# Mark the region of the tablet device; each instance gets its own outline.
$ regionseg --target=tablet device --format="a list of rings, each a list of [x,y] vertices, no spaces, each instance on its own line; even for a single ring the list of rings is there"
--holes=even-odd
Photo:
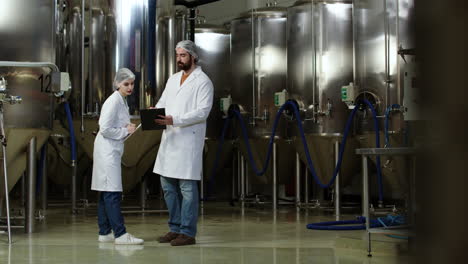
[[[158,116],[160,115],[165,116],[165,108],[158,108],[154,109],[144,109],[140,110],[140,113],[142,128],[143,131],[148,130],[155,130],[164,129],[167,127],[164,125],[159,125],[155,123],[154,119],[162,119]]]

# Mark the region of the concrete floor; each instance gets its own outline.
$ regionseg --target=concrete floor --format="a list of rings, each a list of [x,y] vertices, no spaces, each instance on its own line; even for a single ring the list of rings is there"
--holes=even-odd
[[[13,245],[8,246],[6,234],[0,234],[0,263],[16,264],[29,263],[156,263],[246,263],[335,263],[410,263],[410,257],[398,256],[400,248],[406,248],[408,242],[379,235],[373,235],[373,257],[368,258],[364,241],[364,231],[323,231],[309,230],[305,228],[307,223],[334,220],[333,215],[325,216],[316,211],[311,210],[297,214],[294,208],[279,209],[275,218],[270,209],[245,209],[243,214],[239,206],[231,207],[226,203],[205,203],[198,227],[197,244],[192,246],[178,247],[157,243],[156,238],[167,231],[167,214],[133,215],[125,215],[127,231],[145,240],[145,244],[140,246],[122,246],[97,242],[97,219],[95,210],[91,209],[72,217],[66,208],[52,208],[47,211],[47,219],[37,222],[36,232],[30,235],[24,234],[22,229],[13,231]],[[354,219],[353,215],[345,215],[342,219]]]

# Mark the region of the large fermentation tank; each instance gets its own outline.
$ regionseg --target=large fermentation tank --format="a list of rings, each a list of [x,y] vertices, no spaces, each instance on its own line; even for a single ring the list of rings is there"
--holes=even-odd
[[[195,42],[200,59],[197,64],[201,66],[203,71],[206,73],[213,83],[214,89],[213,107],[207,122],[207,129],[206,138],[215,139],[219,137],[221,133],[223,122],[222,116],[223,114],[218,106],[220,99],[229,95],[231,90],[231,84],[230,79],[231,75],[230,52],[230,31],[222,27],[213,25],[200,24],[195,27]]]
[[[274,94],[286,88],[287,63],[286,58],[286,32],[287,12],[286,8],[272,7],[254,9],[231,21],[231,53],[232,75],[230,79],[232,84],[232,102],[239,106],[245,120],[253,150],[253,156],[258,168],[262,168],[267,155],[267,149],[273,123],[277,110],[274,104]],[[279,183],[292,179],[291,174],[293,162],[292,145],[286,140],[287,132],[287,121],[281,118],[276,133],[277,153]],[[273,171],[270,166],[266,173],[266,176],[256,177],[251,168],[249,172],[253,177],[249,176],[251,184],[262,188],[271,183]],[[238,145],[243,156],[247,158],[247,150],[242,139]],[[236,132],[242,138],[240,130]]]
[[[36,137],[38,150],[43,145],[50,133],[51,123],[51,114],[54,110],[53,95],[45,91],[50,87],[50,69],[44,68],[32,68],[0,67],[0,76],[6,79],[9,94],[22,97],[23,103],[14,105],[4,104],[4,118],[8,143],[7,148],[7,162],[9,190],[15,185],[26,168],[26,150],[28,142],[32,137]],[[39,0],[35,1],[23,0],[2,0],[0,11],[0,61],[47,62],[56,64],[58,26],[57,21],[58,13],[56,0]],[[0,182],[0,197],[4,195],[3,176]]]
[[[106,25],[110,63],[108,71],[112,81],[116,71],[123,67],[128,68],[134,72],[136,76],[135,88],[133,94],[127,98],[131,114],[138,114],[140,109],[155,105],[154,99],[156,95],[155,82],[155,65],[154,53],[156,49],[155,44],[155,30],[156,0],[133,1],[121,0],[112,0],[108,1],[109,7]],[[98,31],[96,35],[92,34],[91,38],[99,36]],[[95,23],[101,23],[97,19]]]
[[[176,10],[166,2],[160,1],[158,3],[158,8],[156,12],[156,64],[157,65],[156,72],[156,96],[158,100],[164,91],[166,83],[170,76],[178,71],[176,63],[175,52],[175,47],[178,42],[187,38],[186,34],[187,30],[186,17],[186,8],[182,7],[178,7]]]
[[[274,93],[286,89],[286,77],[287,73],[286,60],[286,29],[287,13],[285,8],[273,7],[271,8],[254,9],[231,21],[231,39],[232,85],[232,95],[233,103],[239,104],[248,121],[251,125],[252,136],[257,137],[269,136],[277,108],[274,105]],[[285,131],[281,124],[277,136],[285,136]]]
[[[413,56],[405,56],[406,61],[398,54],[399,50],[415,49],[413,35],[411,31],[414,24],[415,15],[414,10],[414,0],[379,0],[373,1],[355,0],[353,9],[355,58],[355,75],[354,82],[358,90],[358,97],[368,99],[376,104],[378,114],[383,115],[387,107],[393,104],[402,104],[404,95],[403,93],[404,75],[412,65]],[[397,157],[393,159],[382,157],[382,165],[384,195],[400,198],[408,187],[407,176],[403,172],[406,165],[403,159]],[[390,144],[395,147],[403,145],[404,137],[402,133],[403,124],[401,115],[395,113],[390,121],[390,129],[395,132],[390,137]],[[375,147],[375,135],[371,132],[373,128],[373,122],[359,122],[364,135],[359,137],[361,147]],[[380,134],[380,145],[384,146],[384,135]],[[383,122],[380,122],[380,127],[383,128]]]
[[[351,1],[297,1],[294,6],[288,8],[288,47],[287,51],[288,71],[288,91],[298,103],[302,111],[306,112],[304,127],[306,133],[342,133],[348,112],[346,105],[341,102],[341,87],[352,82],[353,74],[352,12],[352,6]]]
[[[230,96],[231,86],[230,39],[230,31],[224,27],[206,24],[197,24],[195,30],[195,43],[197,46],[197,52],[200,59],[197,63],[213,82],[214,90],[213,106],[207,121],[204,162],[204,175],[205,179],[210,179],[216,157],[218,160],[218,170],[216,174],[218,179],[215,183],[220,183],[214,188],[218,195],[230,194],[227,183],[231,176],[229,172],[222,172],[225,168],[226,162],[231,158],[232,144],[226,140],[222,148],[221,153],[217,153],[218,149],[219,139],[224,125],[223,114],[219,106],[220,98]]]
[[[414,0],[379,0],[373,1],[359,0],[355,0],[353,12],[354,22],[355,68],[355,77],[354,81],[358,88],[360,96],[373,100],[377,103],[378,110],[382,113],[386,107],[392,104],[401,104],[403,96],[403,74],[407,65],[403,59],[398,54],[399,49],[410,49],[414,48],[414,42],[412,38],[411,29],[412,21],[414,18]],[[407,61],[412,59],[407,57]]]
[[[327,184],[333,175],[335,164],[334,144],[341,141],[343,131],[349,112],[346,105],[341,101],[341,87],[350,83],[353,79],[352,3],[348,1],[325,0],[323,1],[298,1],[292,6],[288,8],[287,39],[288,46],[287,50],[288,80],[287,90],[291,98],[297,102],[302,114],[304,130],[315,169],[322,183]],[[356,145],[356,140],[348,138],[344,161],[342,165],[341,175],[348,176],[356,169],[357,158],[353,152]],[[294,123],[293,131],[296,136],[294,140],[296,149],[302,161],[307,164],[305,153],[297,126]]]

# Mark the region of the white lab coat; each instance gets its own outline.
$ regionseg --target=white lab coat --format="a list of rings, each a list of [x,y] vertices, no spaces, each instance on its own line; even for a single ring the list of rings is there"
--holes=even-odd
[[[206,131],[206,120],[211,110],[212,106],[214,88],[212,83],[208,76],[202,71],[200,66],[197,66],[181,86],[180,82],[183,70],[171,76],[167,82],[165,89],[155,108],[165,108],[166,114],[173,116],[173,125],[166,128],[163,133],[153,172],[166,177],[173,178],[191,180],[201,180],[201,174],[204,142]]]
[[[129,109],[123,98],[116,90],[104,103],[101,110],[101,114],[99,120],[99,131],[94,142],[93,159],[93,169],[91,189],[97,191],[122,192],[121,159],[124,149],[124,138],[128,135],[128,131],[126,127],[130,122]]]

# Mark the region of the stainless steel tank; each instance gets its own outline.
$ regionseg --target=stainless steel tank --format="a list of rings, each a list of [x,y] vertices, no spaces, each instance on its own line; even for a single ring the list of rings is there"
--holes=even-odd
[[[28,143],[32,137],[37,137],[37,148],[40,149],[47,140],[51,127],[52,122],[51,118],[54,110],[54,96],[47,92],[51,84],[50,68],[30,68],[0,67],[0,76],[6,79],[9,94],[22,97],[22,103],[14,105],[3,104],[4,113],[5,131],[8,143],[7,147],[8,189],[11,190],[26,169],[26,151]],[[58,7],[55,0],[39,0],[35,1],[23,0],[2,0],[0,11],[0,61],[45,62],[56,64],[56,57],[58,53],[58,35],[60,30],[58,22]],[[0,202],[4,193],[3,173],[0,182]],[[3,162],[0,166],[3,172]]]
[[[232,102],[239,105],[248,129],[254,160],[258,168],[262,168],[267,155],[267,149],[273,123],[277,110],[274,104],[274,94],[286,88],[287,63],[286,58],[286,33],[287,9],[278,7],[268,7],[259,9],[254,9],[231,21],[231,54],[232,76],[230,80],[232,84]],[[291,174],[294,159],[292,144],[286,140],[287,132],[287,121],[281,118],[276,134],[277,151],[278,179],[279,184],[288,183],[293,180]],[[256,177],[249,165],[249,184],[258,192],[266,193],[272,189],[267,186],[272,183],[273,172],[271,162],[270,166],[266,172],[265,176]],[[246,146],[241,138],[238,146],[243,156],[248,158]],[[240,128],[236,133],[242,138]]]
[[[214,88],[213,106],[207,121],[207,125],[204,155],[204,179],[210,179],[215,161],[218,157],[217,171],[216,175],[217,179],[215,180],[216,186],[214,189],[217,197],[222,196],[230,195],[228,183],[231,178],[232,173],[226,169],[227,161],[232,159],[232,144],[227,137],[219,154],[218,151],[218,145],[224,122],[223,118],[223,114],[219,106],[220,98],[226,97],[230,94],[231,88],[231,84],[230,80],[231,76],[230,49],[230,31],[223,27],[215,25],[203,24],[197,24],[195,28],[195,43],[197,46],[197,51],[200,59],[197,63],[213,82]]]
[[[355,71],[354,82],[358,89],[358,98],[365,98],[376,103],[376,109],[379,115],[383,115],[387,107],[393,104],[402,104],[403,98],[404,75],[414,57],[406,55],[405,60],[398,54],[400,50],[415,49],[415,44],[411,29],[414,25],[415,13],[414,0],[379,0],[373,1],[355,0],[353,8],[353,24],[355,55]],[[383,185],[385,197],[401,198],[407,189],[408,184],[405,172],[406,165],[404,159],[398,157],[394,158],[381,157],[382,161]],[[390,129],[394,131],[390,137],[390,146],[402,146],[404,139],[402,133],[403,123],[401,115],[395,114],[390,121]],[[373,131],[373,121],[366,121],[363,117],[364,122],[360,122],[363,135],[359,137],[361,147],[375,147],[375,135]],[[380,147],[384,146],[384,135],[381,131],[380,139]],[[381,130],[383,130],[383,121],[379,121]]]
[[[176,10],[166,2],[160,1],[159,0],[156,18],[156,65],[157,65],[156,72],[156,98],[159,99],[164,91],[166,83],[170,76],[176,72],[177,68],[175,54],[175,47],[178,42],[187,38],[186,34],[187,30],[186,26],[186,9],[180,7]]]
[[[402,75],[406,64],[402,58],[398,54],[399,49],[407,49],[414,48],[414,42],[410,32],[411,23],[414,18],[414,0],[379,0],[373,1],[359,0],[355,0],[353,12],[354,21],[353,26],[354,34],[355,56],[355,73],[354,82],[358,87],[359,95],[370,99],[377,102],[378,109],[382,114],[386,107],[392,104],[401,104],[403,96],[402,88],[404,79]]]
[[[232,73],[232,95],[233,103],[239,104],[249,123],[253,137],[262,137],[270,135],[275,114],[277,109],[274,105],[274,93],[286,89],[287,62],[286,57],[286,29],[287,13],[285,8],[271,7],[270,8],[254,9],[231,21],[231,51]],[[280,125],[277,136],[285,136],[284,127]]]
[[[4,0],[0,9],[0,61],[20,61],[39,62],[37,61],[56,63],[56,40],[57,26],[56,22],[57,6],[55,0],[40,0],[36,1],[20,0]],[[51,95],[45,91],[50,82],[49,69],[33,68],[25,68],[1,67],[0,74],[7,80],[9,92],[14,95],[22,96],[24,102],[20,105],[5,105],[5,122],[7,127],[50,128],[51,106]]]
[[[112,79],[118,69],[124,67],[128,68],[135,73],[136,79],[134,93],[127,99],[131,114],[139,114],[139,109],[148,107],[154,105],[154,99],[156,95],[155,76],[154,72],[148,69],[155,69],[154,63],[155,37],[155,24],[156,0],[133,1],[119,0],[107,1],[108,5],[108,11],[106,24],[107,28],[106,36],[108,40],[107,47],[110,51],[109,55],[111,59],[107,72],[111,75]],[[95,23],[101,23],[97,19]],[[90,36],[91,40],[95,35]]]
[[[288,27],[287,31],[288,37],[287,62],[288,68],[288,92],[298,103],[305,116],[304,128],[306,133],[342,133],[348,113],[346,105],[341,102],[341,87],[353,81],[353,53],[352,30],[352,1],[324,1],[298,1],[292,6],[288,8]]]
[[[230,50],[230,31],[223,27],[212,25],[201,24],[196,26],[195,31],[195,43],[197,46],[200,59],[198,63],[214,84],[214,92],[213,107],[207,122],[207,128],[206,137],[212,139],[216,139],[220,136],[223,124],[222,113],[218,105],[220,98],[229,96],[231,89],[231,84],[230,79],[231,75]]]
[[[304,131],[313,163],[318,176],[323,184],[327,184],[333,175],[335,164],[334,144],[341,141],[349,110],[341,100],[341,87],[350,83],[353,79],[352,1],[321,0],[319,1],[298,1],[292,6],[288,8],[287,38],[288,44],[287,52],[288,78],[288,84],[287,88],[289,96],[297,102],[302,114]],[[346,185],[358,166],[357,158],[353,151],[357,145],[356,139],[348,138],[341,171],[343,185]],[[294,141],[296,149],[302,161],[307,164],[304,148],[295,122],[292,129],[295,136]]]

